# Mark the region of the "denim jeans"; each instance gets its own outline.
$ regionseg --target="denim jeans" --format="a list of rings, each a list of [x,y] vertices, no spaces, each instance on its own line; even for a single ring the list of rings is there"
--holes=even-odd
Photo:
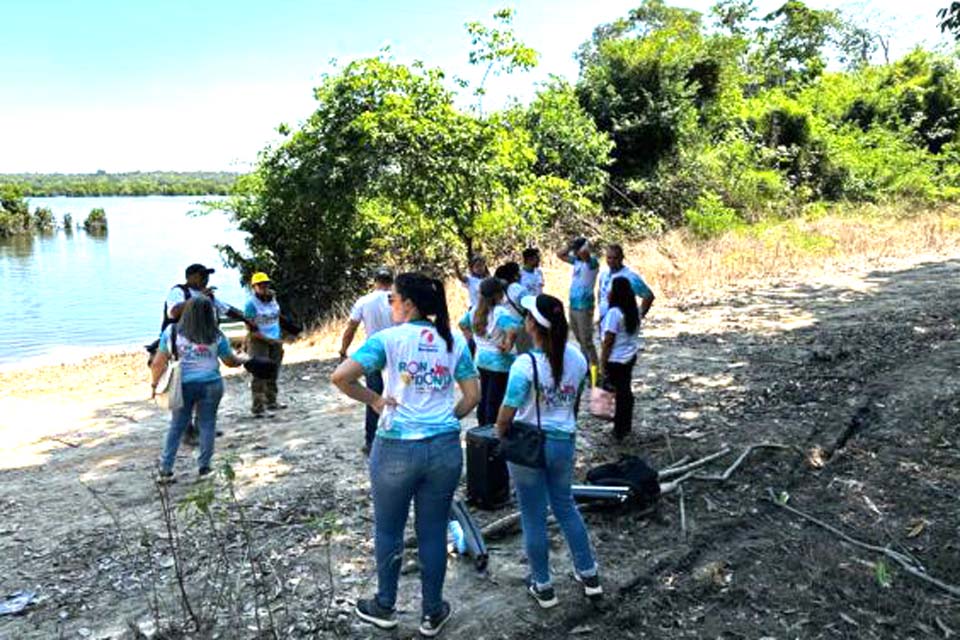
[[[478,426],[485,426],[495,422],[506,392],[509,373],[478,368],[481,388],[481,397],[477,409]]]
[[[372,448],[378,425],[379,415],[370,405],[366,406],[365,421],[365,443],[368,448]],[[381,370],[365,374],[366,387],[376,393],[381,394],[384,389],[384,383]]]
[[[551,585],[548,554],[549,546],[547,534],[547,508],[549,504],[569,546],[576,572],[582,577],[589,577],[597,574],[597,565],[584,522],[575,504],[571,489],[575,448],[574,440],[557,440],[547,438],[545,442],[546,468],[534,468],[508,463],[508,467],[515,484],[517,497],[520,507],[524,546],[533,579],[540,588]]]
[[[378,583],[377,599],[381,606],[392,609],[396,603],[398,582],[401,569],[405,527],[411,501],[415,503],[415,526],[421,570],[422,609],[424,616],[440,613],[446,568],[447,544],[446,534],[453,494],[460,480],[462,461],[459,433],[450,433],[423,440],[399,440],[379,437],[375,440],[369,463],[374,508],[375,548]]]
[[[190,420],[196,404],[198,416],[200,437],[200,449],[198,463],[200,469],[209,468],[213,457],[217,410],[224,392],[223,379],[208,382],[183,382],[184,405],[179,409],[171,412],[171,420],[160,465],[164,471],[172,471],[182,435]]]

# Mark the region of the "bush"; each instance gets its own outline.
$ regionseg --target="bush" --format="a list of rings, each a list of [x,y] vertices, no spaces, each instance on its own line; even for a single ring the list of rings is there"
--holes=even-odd
[[[83,225],[86,232],[95,235],[101,235],[107,233],[107,218],[104,209],[99,207],[93,209],[84,221]]]
[[[698,198],[696,206],[684,211],[684,217],[691,232],[699,239],[707,239],[715,237],[734,229],[743,223],[735,210],[725,205],[720,197],[714,193],[708,193]]]
[[[55,227],[55,219],[53,213],[49,208],[43,207],[39,207],[34,210],[32,218],[32,226],[36,231],[45,232],[52,231]]]

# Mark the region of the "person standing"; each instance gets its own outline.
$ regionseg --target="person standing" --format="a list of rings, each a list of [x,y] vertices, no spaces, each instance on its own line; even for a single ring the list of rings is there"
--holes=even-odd
[[[521,267],[516,261],[510,261],[496,268],[494,276],[505,283],[504,304],[514,321],[522,326],[525,312],[520,305],[520,300],[525,296],[525,289],[521,283]],[[526,352],[530,347],[530,340],[525,331],[519,331],[515,343],[515,348],[518,353]]]
[[[518,332],[523,326],[503,303],[505,293],[503,281],[496,278],[488,278],[481,283],[479,303],[466,313],[459,323],[465,335],[474,340],[476,345],[475,363],[480,377],[480,400],[477,410],[478,425],[483,426],[494,423],[506,389],[507,377],[511,364],[516,356],[513,347]]]
[[[576,239],[566,248],[556,253],[559,258],[573,266],[573,270],[570,291],[570,308],[569,313],[571,329],[591,367],[591,382],[595,382],[596,370],[599,362],[594,341],[594,326],[593,319],[595,307],[595,290],[599,269],[599,261],[592,253],[592,247],[586,238],[581,237]]]
[[[520,279],[520,283],[525,292],[524,295],[537,296],[543,293],[545,280],[540,266],[541,260],[541,255],[539,250],[534,247],[528,247],[522,253],[523,266],[521,270]]]
[[[263,418],[267,410],[286,409],[286,405],[280,404],[277,399],[278,393],[277,381],[284,352],[280,322],[280,307],[273,292],[270,288],[270,279],[266,273],[258,272],[251,276],[252,295],[245,305],[244,316],[250,323],[248,337],[248,352],[251,356],[265,358],[276,364],[276,371],[269,377],[252,376],[251,381],[252,411],[254,418]]]
[[[341,362],[346,360],[348,350],[355,336],[358,327],[362,324],[367,339],[381,331],[393,326],[389,296],[393,281],[393,273],[388,269],[382,266],[374,273],[374,290],[356,300],[351,309],[348,323],[343,335],[339,354]],[[362,449],[364,455],[369,455],[376,434],[379,417],[377,412],[369,405],[366,409],[365,430],[365,443]],[[379,370],[369,370],[365,375],[367,388],[377,394],[383,391],[383,379]]]
[[[473,255],[469,261],[469,272],[465,277],[459,270],[459,266],[456,266],[456,275],[466,289],[467,289],[470,307],[475,307],[479,299],[479,288],[482,281],[489,276],[489,272],[486,260],[482,255]]]
[[[589,365],[580,350],[568,343],[568,327],[561,300],[548,295],[524,297],[520,303],[528,310],[524,328],[532,336],[533,348],[530,353],[517,358],[510,370],[507,393],[495,423],[500,438],[507,436],[514,420],[536,425],[539,420],[544,436],[545,467],[537,468],[508,463],[508,468],[515,485],[520,508],[524,547],[531,572],[527,579],[527,591],[543,609],[558,605],[549,570],[549,545],[547,533],[547,508],[551,509],[564,534],[573,559],[576,579],[582,583],[585,595],[594,598],[602,595],[597,565],[584,522],[575,504],[571,489],[575,454],[576,422],[575,404],[585,385]]]
[[[608,268],[601,273],[599,289],[599,313],[601,322],[609,306],[609,295],[613,279],[617,277],[624,277],[628,279],[635,296],[642,298],[640,313],[641,318],[646,316],[655,299],[655,295],[642,278],[635,272],[624,264],[624,253],[622,247],[617,244],[610,244],[606,250],[605,257]]]
[[[387,630],[398,625],[395,607],[404,545],[404,532],[411,501],[415,501],[415,517],[422,592],[421,635],[435,637],[450,618],[453,608],[442,598],[446,567],[446,535],[451,502],[461,476],[460,420],[472,411],[479,399],[477,373],[464,339],[451,333],[443,282],[420,274],[405,273],[398,276],[390,296],[393,320],[401,324],[376,333],[334,372],[330,381],[349,397],[364,403],[383,416],[383,424],[376,434],[369,463],[374,512],[374,543],[377,572],[377,593],[371,598],[358,600],[355,611],[360,619]],[[358,385],[361,374],[382,371],[386,382],[382,395]],[[459,401],[455,397],[454,386],[462,391]]]
[[[626,437],[632,429],[633,410],[635,401],[632,390],[632,373],[637,360],[637,355],[642,346],[642,340],[639,334],[641,321],[633,287],[626,277],[615,277],[612,282],[608,298],[608,309],[601,322],[601,376],[614,387],[616,396],[613,434],[618,441]]]
[[[157,354],[151,366],[152,376],[152,397],[156,396],[157,383],[174,353],[180,362],[182,387],[184,402],[182,407],[171,412],[171,419],[160,464],[158,482],[165,483],[174,481],[173,467],[181,438],[196,407],[198,416],[199,438],[198,472],[201,477],[210,474],[214,445],[217,411],[224,389],[219,367],[219,360],[231,367],[241,366],[248,361],[248,357],[234,354],[228,340],[218,328],[214,304],[208,297],[201,294],[190,298],[181,308],[178,322],[167,327],[162,336]]]

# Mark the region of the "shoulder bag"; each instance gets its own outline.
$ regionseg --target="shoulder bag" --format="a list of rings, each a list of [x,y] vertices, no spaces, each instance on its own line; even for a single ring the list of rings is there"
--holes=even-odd
[[[537,421],[536,425],[514,420],[505,436],[500,441],[498,450],[500,457],[515,464],[536,468],[545,468],[544,433],[541,428],[540,401],[540,389],[537,362],[534,354],[528,352],[533,368],[533,383],[535,391],[535,402]]]
[[[172,360],[168,363],[167,378],[166,382],[159,396],[159,403],[170,411],[174,411],[183,407],[184,402],[182,388],[182,374],[176,342],[177,330],[176,323],[171,325],[171,338],[170,343]]]

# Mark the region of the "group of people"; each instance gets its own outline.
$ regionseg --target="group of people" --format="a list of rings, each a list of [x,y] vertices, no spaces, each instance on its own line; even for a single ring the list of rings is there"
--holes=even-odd
[[[640,325],[655,296],[640,276],[624,265],[623,248],[613,244],[605,249],[607,268],[602,274],[590,243],[581,237],[558,254],[573,266],[569,322],[562,300],[545,293],[539,253],[534,247],[523,251],[523,265],[511,261],[496,268],[492,277],[482,256],[471,259],[468,274],[460,277],[470,297],[470,307],[459,321],[460,335],[453,332],[443,281],[417,273],[402,273],[394,281],[386,271],[377,272],[375,291],[357,300],[341,344],[341,362],[330,379],[346,396],[367,405],[366,438],[374,511],[374,543],[378,582],[376,594],[355,604],[357,616],[385,630],[397,626],[396,600],[406,524],[411,502],[415,504],[415,524],[421,569],[422,612],[420,634],[435,637],[450,618],[453,609],[442,597],[446,565],[446,535],[451,503],[461,477],[460,421],[476,409],[480,425],[495,424],[499,437],[506,437],[515,421],[538,422],[544,433],[544,466],[536,468],[507,463],[520,507],[524,546],[530,568],[525,589],[541,608],[558,605],[548,562],[547,513],[552,510],[570,547],[576,577],[588,598],[602,597],[597,560],[572,492],[579,398],[591,380],[591,367],[616,389],[617,405],[613,432],[619,439],[629,433],[633,414],[632,371],[641,346]],[[361,323],[368,338],[351,356],[347,352]],[[599,351],[595,342],[595,327],[599,327]],[[578,344],[569,341],[571,326]]]
[[[374,273],[375,289],[355,302],[339,348],[341,361],[330,379],[345,395],[366,405],[364,454],[368,454],[374,513],[374,545],[377,570],[377,593],[356,603],[357,616],[385,630],[399,624],[395,607],[408,511],[414,502],[422,588],[421,635],[435,637],[450,618],[453,608],[443,598],[449,513],[463,466],[459,422],[476,409],[479,425],[495,424],[499,437],[506,437],[515,421],[538,422],[544,433],[544,466],[536,468],[508,463],[521,512],[524,547],[531,570],[525,588],[541,608],[558,604],[550,573],[547,516],[549,506],[563,531],[573,558],[576,577],[588,598],[602,596],[597,560],[571,490],[580,397],[589,384],[609,383],[616,391],[615,437],[628,435],[633,415],[632,372],[641,346],[640,325],[655,297],[638,273],[625,266],[622,247],[606,246],[604,272],[589,242],[579,237],[557,254],[573,267],[568,315],[561,300],[545,293],[538,249],[525,249],[522,264],[510,261],[497,267],[491,277],[485,259],[474,256],[462,281],[469,294],[470,307],[457,324],[461,332],[454,334],[443,281],[416,272],[394,275],[385,268]],[[160,481],[171,481],[179,442],[195,412],[200,434],[199,475],[209,475],[216,431],[216,411],[224,390],[218,364],[245,366],[255,356],[275,363],[271,376],[255,376],[251,384],[255,417],[278,407],[276,376],[283,355],[279,309],[267,275],[259,272],[251,278],[252,295],[240,316],[249,326],[247,354],[236,354],[218,327],[219,316],[237,317],[237,310],[217,300],[208,283],[212,269],[194,264],[187,268],[186,283],[172,288],[165,307],[164,326],[152,367],[154,390],[171,357],[181,362],[184,404],[173,412],[160,464]],[[348,356],[348,351],[361,324],[367,337],[361,347]]]
[[[201,264],[192,264],[185,270],[185,282],[172,287],[165,301],[160,338],[150,360],[152,397],[156,397],[158,384],[172,359],[179,362],[183,404],[173,410],[160,461],[158,481],[164,483],[174,482],[174,462],[182,441],[199,444],[198,474],[201,478],[210,474],[215,441],[217,412],[224,390],[220,369],[220,361],[229,367],[248,366],[253,374],[251,381],[252,413],[255,418],[265,417],[266,411],[286,408],[278,400],[277,380],[283,352],[279,305],[271,289],[269,276],[263,272],[254,273],[250,280],[251,294],[242,312],[217,298],[214,287],[209,286],[209,277],[216,271]],[[219,327],[221,317],[244,322],[248,330],[245,353],[236,353]]]

